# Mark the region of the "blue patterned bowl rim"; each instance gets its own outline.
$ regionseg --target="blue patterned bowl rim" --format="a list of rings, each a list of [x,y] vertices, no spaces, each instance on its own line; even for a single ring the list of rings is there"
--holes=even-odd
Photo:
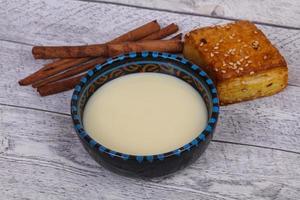
[[[210,134],[212,134],[218,120],[219,110],[219,101],[216,88],[211,79],[206,72],[202,70],[199,66],[192,63],[180,56],[173,54],[168,53],[144,51],[140,53],[132,52],[107,59],[103,64],[96,65],[94,69],[88,71],[87,75],[81,79],[80,83],[75,87],[72,97],[71,102],[71,114],[75,129],[78,136],[92,148],[97,148],[98,152],[107,154],[112,158],[116,157],[120,158],[124,160],[134,159],[140,163],[146,160],[149,162],[153,162],[155,160],[163,160],[168,157],[173,156],[179,156],[185,151],[189,151],[193,148],[197,147],[201,141],[205,141],[207,136]],[[179,62],[189,68],[196,73],[200,75],[202,79],[204,79],[208,87],[211,94],[213,107],[211,116],[208,121],[206,128],[194,139],[190,142],[181,147],[169,152],[161,154],[144,156],[142,155],[131,155],[117,152],[105,147],[97,142],[88,135],[81,124],[80,118],[77,109],[80,93],[86,84],[88,79],[92,78],[95,73],[100,70],[105,66],[109,65],[116,61],[127,59],[133,59],[139,56],[145,58],[150,56],[150,58],[161,58],[165,60],[171,60]]]

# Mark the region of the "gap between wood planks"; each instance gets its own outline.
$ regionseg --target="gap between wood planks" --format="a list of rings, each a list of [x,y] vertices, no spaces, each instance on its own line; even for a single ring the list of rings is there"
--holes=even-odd
[[[261,148],[265,149],[281,151],[283,152],[296,154],[300,155],[300,152],[288,150],[278,148],[262,146],[261,145],[257,145],[242,143],[228,141],[222,140],[216,140],[212,139],[212,142],[221,143],[231,144],[236,145],[246,146],[250,147]],[[23,106],[14,105],[2,103],[0,103],[0,106],[24,109],[31,110],[48,113],[53,114],[70,117],[71,115],[67,113],[58,112],[54,111],[51,111],[43,109],[29,107]]]
[[[23,42],[10,40],[8,39],[1,39],[0,37],[0,41],[12,43],[17,44],[23,44],[21,45],[29,46],[33,47],[35,45],[32,44]]]
[[[241,19],[236,18],[219,16],[215,16],[203,14],[194,13],[190,12],[179,11],[175,11],[167,9],[151,8],[143,6],[135,5],[131,5],[124,3],[109,2],[98,0],[74,0],[76,1],[87,2],[105,4],[109,4],[127,7],[132,7],[142,9],[158,11],[165,12],[180,14],[184,15],[199,16],[203,17],[219,19],[235,21]],[[274,27],[284,28],[289,29],[296,30],[300,30],[300,27],[288,26],[270,23],[258,21],[251,21],[256,24]]]

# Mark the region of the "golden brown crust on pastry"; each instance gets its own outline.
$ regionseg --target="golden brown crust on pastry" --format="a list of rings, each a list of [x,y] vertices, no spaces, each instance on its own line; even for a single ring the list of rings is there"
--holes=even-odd
[[[277,68],[281,70],[275,70],[275,72],[284,74],[278,74],[279,82],[278,88],[272,89],[273,94],[283,89],[287,84],[287,65],[283,57],[262,32],[252,23],[248,21],[238,21],[233,23],[211,27],[200,28],[192,31],[185,35],[185,41],[183,54],[188,59],[204,68],[214,81],[218,88],[226,88],[228,91],[228,87],[223,87],[219,84],[225,83],[227,84],[237,78],[246,76],[255,79],[257,74],[258,75],[262,73],[267,74],[269,70]],[[261,89],[257,88],[257,81],[255,87],[259,92],[251,91],[248,96],[243,93],[242,98],[238,98],[238,94],[234,100],[227,99],[226,102],[222,102],[222,95],[225,91],[219,91],[221,102],[222,104],[232,103],[243,100],[253,99],[261,96],[272,95],[268,92],[262,92]],[[272,73],[272,81],[276,80],[276,74]],[[261,82],[264,79],[258,78]],[[235,83],[233,87],[238,87]],[[279,85],[285,84],[280,87],[279,86]],[[251,87],[251,84],[247,86]]]

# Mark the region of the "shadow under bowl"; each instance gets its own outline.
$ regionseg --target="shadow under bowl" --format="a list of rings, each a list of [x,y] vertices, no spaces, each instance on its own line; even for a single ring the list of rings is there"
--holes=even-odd
[[[183,168],[198,158],[206,148],[212,138],[215,127],[218,119],[219,107],[219,101],[217,95],[217,91],[212,81],[205,72],[198,66],[191,63],[182,57],[172,54],[157,52],[143,52],[139,53],[131,52],[131,53],[108,59],[104,64],[98,65],[85,76],[75,88],[71,102],[71,114],[76,132],[85,148],[96,161],[106,168],[117,173],[130,176],[147,177],[155,177],[169,174]],[[125,75],[136,73],[146,73],[151,72],[167,74],[179,78],[192,86],[203,98],[207,108],[208,114],[208,122],[206,128],[198,136],[188,143],[181,147],[172,151],[161,154],[144,156],[142,155],[130,155],[115,151],[103,146],[90,137],[88,133],[84,130],[82,119],[85,106],[90,97],[99,87],[112,80]]]

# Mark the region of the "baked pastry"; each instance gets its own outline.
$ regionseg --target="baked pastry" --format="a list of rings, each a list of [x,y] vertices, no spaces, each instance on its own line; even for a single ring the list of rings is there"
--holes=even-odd
[[[288,72],[287,65],[283,57],[262,32],[252,23],[248,21],[238,21],[233,23],[211,27],[200,28],[192,31],[185,35],[184,49],[183,53],[184,57],[203,68],[210,76],[216,85],[220,100],[221,105],[254,99],[260,97],[272,95],[282,90],[287,86],[288,76]]]

